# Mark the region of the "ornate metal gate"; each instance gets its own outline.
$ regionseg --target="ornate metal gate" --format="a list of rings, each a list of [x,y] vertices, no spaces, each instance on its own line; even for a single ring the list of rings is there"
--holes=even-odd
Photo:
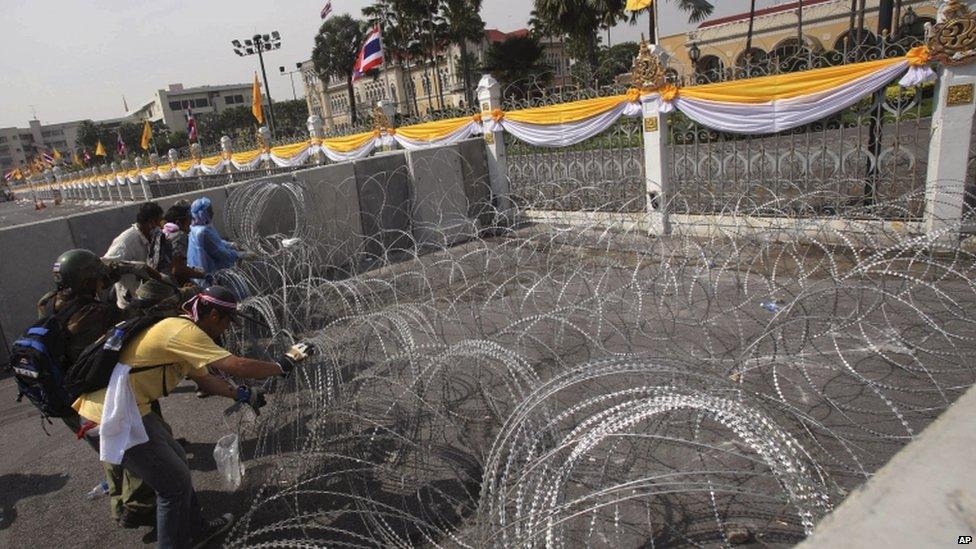
[[[532,146],[505,133],[508,171],[513,196],[521,207],[547,210],[637,212],[644,211],[643,155],[640,119],[624,117],[605,132],[573,146],[554,148]],[[598,89],[572,86],[549,90],[541,86],[528,85],[515,90],[510,86],[505,91],[505,110],[534,107],[619,93],[623,93],[623,89],[606,87]]]
[[[669,150],[667,159],[672,177],[672,209],[678,213],[714,213],[736,210],[761,215],[820,215],[840,213],[856,216],[860,212],[897,219],[917,218],[922,216],[933,86],[903,89],[894,84],[841,112],[808,125],[775,135],[751,136],[711,131],[677,112],[669,116]],[[902,55],[918,41],[909,37],[899,42],[883,41],[847,52],[813,52],[803,48],[788,58],[765,58],[749,66],[694,76],[695,81],[722,81]]]

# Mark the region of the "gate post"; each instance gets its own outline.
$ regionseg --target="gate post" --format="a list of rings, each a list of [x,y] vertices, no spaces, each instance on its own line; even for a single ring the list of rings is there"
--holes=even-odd
[[[941,233],[942,239],[951,240],[958,237],[963,212],[964,194],[974,115],[976,111],[974,103],[974,88],[976,84],[976,63],[947,68],[942,69],[935,95],[935,110],[932,117],[926,178],[925,207],[924,221],[926,234]]]
[[[489,74],[484,74],[480,79],[477,89],[477,95],[480,107],[486,151],[491,194],[497,217],[496,225],[509,225],[514,223],[510,193],[510,183],[507,173],[507,162],[503,130],[491,131],[494,122],[493,113],[502,109],[502,101],[500,84]]]
[[[667,122],[667,114],[659,112],[660,102],[656,100],[642,101],[642,123],[643,149],[646,209],[649,234],[659,235],[666,234],[670,231],[668,215],[668,201],[670,197],[670,183],[666,160],[666,139],[664,135]]]
[[[976,109],[974,102],[976,83],[976,61],[972,46],[976,33],[972,29],[972,23],[976,16],[968,8],[972,1],[960,2],[953,0],[941,8],[938,24],[927,29],[928,45],[933,60],[939,61],[942,66],[934,98],[935,108],[932,116],[926,180],[924,226],[926,233],[948,243],[958,240],[964,211],[965,190],[974,116]],[[955,37],[947,41],[949,35]]]

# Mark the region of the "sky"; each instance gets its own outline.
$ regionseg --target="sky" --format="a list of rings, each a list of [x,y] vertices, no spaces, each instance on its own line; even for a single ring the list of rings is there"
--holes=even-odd
[[[7,48],[0,60],[0,74],[5,75],[0,88],[0,127],[26,127],[34,113],[43,124],[83,119],[100,119],[124,116],[123,96],[131,110],[150,101],[156,89],[164,89],[171,83],[183,83],[186,87],[251,82],[259,64],[256,56],[237,57],[229,41],[278,30],[282,37],[282,48],[265,56],[270,91],[275,101],[293,98],[290,78],[279,74],[279,65],[289,70],[309,57],[320,22],[319,12],[326,0],[154,0],[150,2],[126,0],[92,0],[84,2],[53,2],[41,0],[0,0],[0,12],[4,20],[3,38]],[[488,27],[509,31],[526,26],[533,0],[484,0],[481,14]],[[692,28],[669,1],[661,5],[662,34],[671,34]],[[634,25],[624,24],[611,31],[611,43],[638,39],[648,23],[644,16]],[[716,5],[715,18],[748,10],[748,0],[711,0]],[[358,17],[370,0],[333,0],[333,13],[347,13]],[[775,4],[783,0],[760,0],[759,7]],[[302,96],[300,78],[294,78],[297,95]]]

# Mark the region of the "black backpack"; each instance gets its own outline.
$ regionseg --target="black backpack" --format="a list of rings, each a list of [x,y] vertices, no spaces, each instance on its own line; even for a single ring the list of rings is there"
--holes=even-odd
[[[77,300],[57,313],[43,318],[28,329],[22,337],[14,342],[10,354],[9,366],[18,386],[18,402],[25,397],[41,412],[43,417],[68,417],[75,414],[71,406],[73,401],[63,384],[66,367],[66,356],[68,337],[67,322],[75,312],[80,309],[81,304]]]
[[[172,315],[158,314],[148,314],[123,321],[110,328],[107,333],[84,349],[75,363],[68,368],[64,378],[64,386],[72,400],[83,394],[106,388],[109,384],[113,370],[118,363],[122,347],[132,339],[160,321]],[[158,365],[130,369],[131,373],[162,367],[166,365]],[[114,336],[116,345],[107,345],[106,342]]]

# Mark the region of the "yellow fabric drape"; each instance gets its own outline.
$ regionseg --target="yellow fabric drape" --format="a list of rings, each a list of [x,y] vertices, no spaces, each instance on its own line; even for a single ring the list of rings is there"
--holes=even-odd
[[[682,97],[730,103],[761,103],[803,96],[834,89],[871,74],[891,65],[904,62],[905,56],[875,61],[815,69],[807,71],[680,88],[678,96]]]
[[[504,113],[504,120],[541,125],[550,125],[575,122],[593,117],[608,111],[629,100],[627,94],[611,96],[577,101],[549,106],[510,111]]]
[[[246,151],[232,154],[232,161],[243,164],[247,164],[251,162],[261,154],[262,150],[249,150],[251,151]]]
[[[186,160],[188,161],[183,161],[176,164],[177,169],[180,171],[184,171],[188,170],[194,166],[194,160]]]
[[[347,136],[324,139],[322,143],[323,146],[336,152],[349,152],[357,149],[361,147],[368,141],[374,138],[374,133],[371,131]]]
[[[201,159],[200,164],[206,167],[212,168],[218,165],[224,158],[220,155],[215,155]]]
[[[626,11],[636,11],[647,8],[652,4],[652,0],[627,0],[625,8]]]
[[[401,136],[408,139],[418,141],[434,141],[445,137],[459,130],[472,122],[472,117],[463,117],[434,121],[418,124],[396,128],[396,133]]]
[[[303,141],[301,142],[279,146],[271,148],[271,153],[280,158],[289,159],[300,154],[310,146],[310,141]]]

